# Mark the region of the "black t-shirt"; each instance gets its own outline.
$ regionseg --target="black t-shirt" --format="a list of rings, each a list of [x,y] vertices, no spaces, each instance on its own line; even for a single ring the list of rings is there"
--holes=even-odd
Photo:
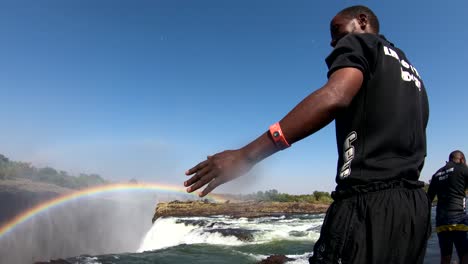
[[[426,91],[420,75],[407,58],[405,54],[382,36],[371,34],[349,34],[338,42],[331,54],[325,59],[329,68],[328,77],[339,68],[353,67],[362,71],[364,78],[362,86],[348,108],[339,113],[336,118],[336,135],[339,155],[336,179],[338,190],[357,185],[362,185],[373,182],[406,179],[412,181],[417,181],[423,166],[426,153],[426,135],[425,130],[427,125],[429,112],[428,101]]]
[[[461,212],[465,212],[465,190],[468,186],[468,169],[465,165],[448,162],[445,166],[441,168],[433,175],[429,186],[428,193],[429,199],[432,201],[437,194],[438,198],[437,207],[437,215],[442,214],[447,214]]]

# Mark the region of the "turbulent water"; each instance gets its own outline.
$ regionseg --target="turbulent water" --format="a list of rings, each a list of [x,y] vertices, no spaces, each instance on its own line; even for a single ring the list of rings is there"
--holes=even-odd
[[[314,243],[318,238],[324,215],[311,215],[268,217],[252,219],[242,218],[238,219],[223,216],[209,217],[179,217],[161,218],[157,220],[142,241],[137,253],[114,254],[95,256],[82,256],[66,259],[73,263],[101,264],[116,263],[190,263],[194,264],[199,263],[255,263],[273,254],[282,254],[294,259],[290,264],[306,263],[311,254]],[[438,257],[437,237],[433,234],[429,242],[425,263],[438,263]]]
[[[314,242],[318,239],[324,215],[319,215],[282,216],[276,217],[267,217],[251,219],[243,218],[232,218],[223,216],[209,217],[177,217],[161,218],[156,221],[141,243],[138,253],[118,254],[95,256],[83,256],[67,259],[73,263],[255,263],[273,254],[283,254],[297,260],[290,263],[307,263],[307,259],[311,254]]]

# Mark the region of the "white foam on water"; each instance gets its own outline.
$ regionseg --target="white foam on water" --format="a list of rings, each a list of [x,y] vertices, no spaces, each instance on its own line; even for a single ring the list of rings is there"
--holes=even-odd
[[[243,252],[239,251],[234,251],[236,252],[250,257],[254,258],[256,262],[260,262],[260,261],[269,257],[269,255],[256,254]]]
[[[84,257],[83,261],[84,261],[85,264],[101,264],[103,263],[96,261],[99,259],[96,257]]]
[[[309,262],[308,258],[312,256],[312,252],[308,253],[307,253],[300,255],[287,255],[285,256],[291,258],[296,259],[292,261],[288,261],[287,264],[308,264]]]
[[[176,222],[179,220],[204,220],[210,222],[220,221],[220,218],[215,221],[211,218],[196,217],[194,218],[175,218],[171,217],[169,218],[160,218],[156,220],[152,227],[143,240],[137,252],[150,251],[175,246],[182,244],[196,244],[203,243],[221,245],[240,245],[244,244],[234,236],[224,236],[220,233],[216,232],[205,232],[204,228],[196,225],[192,225],[181,222]],[[217,228],[213,225],[210,229]]]
[[[155,250],[175,246],[182,244],[197,244],[202,243],[220,245],[228,245],[237,246],[245,244],[252,244],[267,243],[276,240],[309,240],[316,241],[319,236],[319,228],[323,221],[323,217],[309,218],[286,218],[285,216],[269,217],[265,217],[252,219],[242,218],[235,218],[224,216],[216,216],[214,217],[178,217],[159,218],[153,225],[143,240],[137,252]],[[251,231],[253,235],[253,241],[249,242],[240,241],[238,238],[232,235],[227,236],[220,233],[211,231],[214,229],[225,229],[225,228]],[[198,220],[205,225],[193,223]]]
[[[184,241],[185,244],[198,244],[202,243],[220,245],[227,245],[238,246],[243,244],[245,243],[239,240],[234,236],[224,236],[220,233],[216,232],[210,233],[205,232],[202,230],[195,230],[195,231],[188,234]]]
[[[160,218],[156,220],[151,228],[143,240],[137,252],[140,252],[154,250],[165,248],[178,245],[182,243],[189,233],[196,228],[196,226],[188,225],[181,223],[176,223],[177,218]]]
[[[274,240],[309,240],[316,241],[319,236],[319,232],[312,230],[322,225],[323,219],[286,219],[289,221],[282,220],[275,222],[269,222],[259,225],[259,229],[264,231],[255,234],[256,239],[254,240],[258,243],[268,242]],[[303,236],[295,236],[291,233],[301,233],[306,234]]]
[[[286,255],[286,257],[293,259],[295,260],[290,261],[285,262],[288,264],[308,264],[309,262],[308,260],[311,255],[312,257],[312,252],[308,253],[307,253],[299,255]],[[235,252],[237,252],[251,257],[255,259],[256,262],[259,262],[269,257],[270,257],[270,255],[266,255],[258,254],[248,253],[237,251]]]

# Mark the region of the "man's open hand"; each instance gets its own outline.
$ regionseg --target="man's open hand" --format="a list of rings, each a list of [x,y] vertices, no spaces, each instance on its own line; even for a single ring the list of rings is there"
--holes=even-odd
[[[198,195],[201,197],[205,196],[218,186],[234,179],[248,172],[252,168],[254,164],[249,161],[241,149],[236,150],[227,150],[208,157],[205,161],[201,162],[184,173],[188,176],[193,175],[190,179],[184,182],[184,186],[187,187],[187,192],[192,192],[208,184],[207,187]]]

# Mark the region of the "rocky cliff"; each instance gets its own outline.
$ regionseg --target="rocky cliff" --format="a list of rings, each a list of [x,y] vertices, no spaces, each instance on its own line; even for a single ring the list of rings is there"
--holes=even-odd
[[[73,190],[45,183],[35,182],[28,180],[19,179],[15,180],[0,180],[0,225],[22,212],[43,202],[73,191]]]
[[[318,204],[302,202],[262,202],[214,203],[199,201],[189,201],[187,202],[173,201],[168,203],[159,203],[156,208],[154,216],[152,220],[154,222],[160,217],[174,216],[176,217],[199,216],[228,215],[234,217],[245,217],[249,218],[280,215],[287,214],[302,214],[325,213],[329,205],[323,204]]]

